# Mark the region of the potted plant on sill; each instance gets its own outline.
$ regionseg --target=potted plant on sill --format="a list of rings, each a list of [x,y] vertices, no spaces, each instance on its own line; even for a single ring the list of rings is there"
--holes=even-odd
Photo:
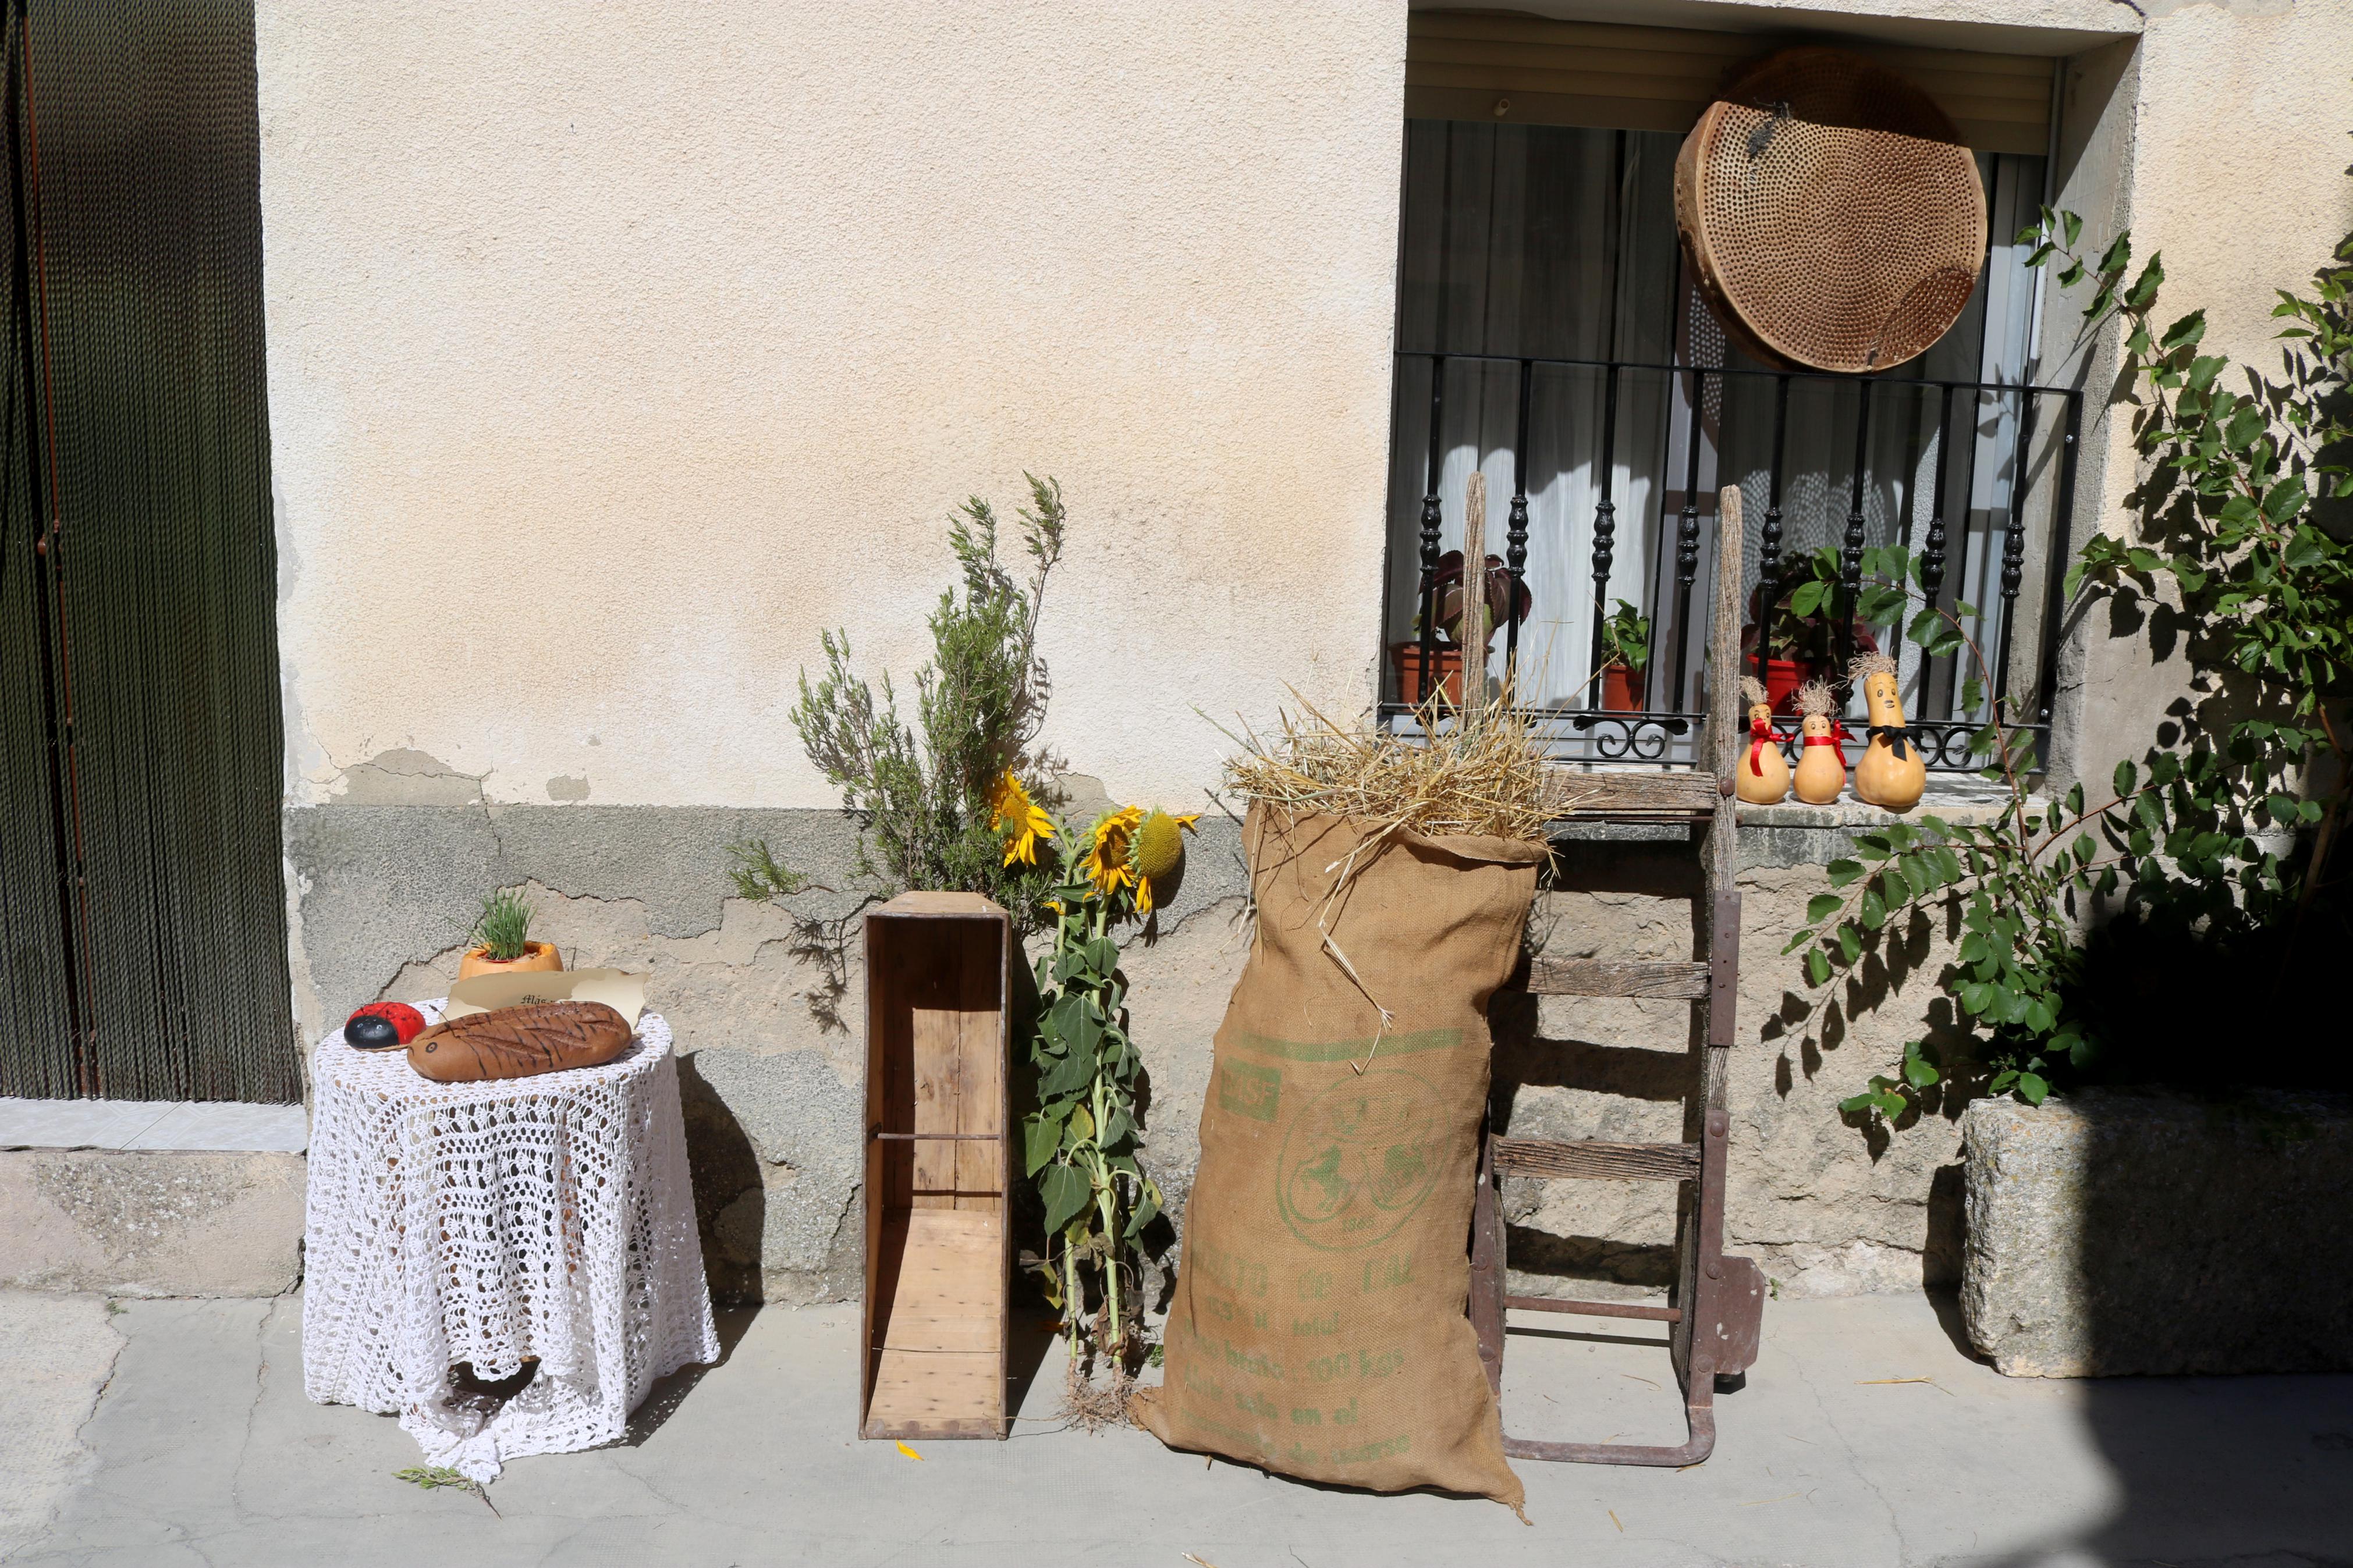
[[[1440,691],[1449,704],[1458,705],[1464,700],[1461,686],[1463,553],[1455,550],[1441,556],[1432,578],[1432,601],[1437,606],[1437,638],[1431,650],[1429,671],[1424,672],[1419,614],[1413,624],[1414,637],[1390,646],[1401,702],[1417,708]],[[1533,595],[1524,581],[1514,585],[1503,559],[1490,553],[1487,557],[1486,595],[1490,639],[1510,616],[1515,600],[1518,622],[1525,626],[1532,609]]]
[[[470,934],[470,943],[460,960],[459,978],[462,980],[479,974],[561,971],[564,967],[560,952],[554,944],[529,940],[528,932],[536,911],[519,891],[501,889],[488,896]]]
[[[1630,602],[1620,597],[1601,627],[1604,658],[1601,676],[1603,710],[1621,712],[1641,711],[1644,706],[1651,622]]]
[[[1825,546],[1799,561],[1795,569],[1784,573],[1765,641],[1763,679],[1775,714],[1793,714],[1797,691],[1810,680],[1841,681],[1850,650],[1841,648],[1832,612],[1841,593],[1839,553]],[[1750,595],[1747,623],[1741,635],[1743,664],[1753,668],[1757,661],[1763,589],[1761,582]],[[1879,652],[1875,636],[1859,616],[1849,623],[1852,656]]]

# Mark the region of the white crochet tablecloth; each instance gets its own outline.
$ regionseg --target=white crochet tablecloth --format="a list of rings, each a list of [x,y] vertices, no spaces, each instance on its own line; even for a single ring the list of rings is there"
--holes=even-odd
[[[314,1055],[315,1110],[310,1145],[303,1325],[303,1373],[308,1397],[396,1415],[430,1460],[486,1483],[514,1456],[575,1451],[617,1440],[655,1380],[686,1364],[716,1361],[719,1349],[702,1264],[670,1027],[649,1012],[624,1054],[603,1066],[514,1079],[444,1085],[418,1075],[401,1050],[359,1051],[332,1033]],[[466,1362],[482,1382],[513,1376],[533,1357],[538,1373],[506,1402],[455,1395],[450,1369]],[[438,1001],[417,1005],[429,1022],[441,1017]]]

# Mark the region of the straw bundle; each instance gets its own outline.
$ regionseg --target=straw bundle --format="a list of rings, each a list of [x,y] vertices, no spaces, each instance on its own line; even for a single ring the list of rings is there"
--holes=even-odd
[[[1280,734],[1229,733],[1243,749],[1225,763],[1226,786],[1236,795],[1296,814],[1326,813],[1388,829],[1399,827],[1431,836],[1469,835],[1544,843],[1547,822],[1570,814],[1577,801],[1552,782],[1530,724],[1504,700],[1458,710],[1424,708],[1421,736],[1385,733],[1362,721],[1343,725],[1325,716],[1295,692],[1302,712],[1279,714]]]

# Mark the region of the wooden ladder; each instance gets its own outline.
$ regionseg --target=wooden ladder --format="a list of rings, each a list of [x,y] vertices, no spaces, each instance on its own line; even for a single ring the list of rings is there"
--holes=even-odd
[[[1498,1135],[1492,1104],[1482,1143],[1473,1220],[1469,1310],[1488,1375],[1500,1398],[1506,1309],[1664,1321],[1688,1419],[1688,1438],[1680,1446],[1549,1442],[1504,1436],[1505,1452],[1523,1459],[1683,1467],[1707,1458],[1715,1444],[1713,1397],[1716,1379],[1745,1372],[1757,1354],[1765,1281],[1755,1260],[1722,1252],[1728,1133],[1726,1056],[1735,1036],[1741,910],[1735,880],[1736,832],[1733,784],[1739,711],[1737,637],[1741,543],[1739,491],[1721,491],[1704,771],[1559,772],[1555,783],[1567,815],[1577,820],[1683,824],[1694,830],[1703,883],[1694,909],[1695,959],[1686,962],[1532,961],[1525,984],[1530,994],[1686,1000],[1704,1006],[1706,1022],[1686,1111],[1683,1142],[1557,1142]],[[1505,1231],[1498,1183],[1507,1173],[1545,1179],[1655,1180],[1678,1184],[1677,1283],[1666,1306],[1518,1296],[1506,1290]]]

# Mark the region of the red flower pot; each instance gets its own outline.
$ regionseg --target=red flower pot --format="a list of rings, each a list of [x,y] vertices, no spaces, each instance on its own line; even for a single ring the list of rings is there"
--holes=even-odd
[[[1795,714],[1795,694],[1811,675],[1811,667],[1793,659],[1767,659],[1764,680],[1773,712],[1779,715]]]
[[[1430,698],[1433,684],[1424,677],[1422,647],[1417,641],[1393,644],[1391,651],[1402,703],[1418,708]],[[1430,675],[1448,703],[1459,706],[1461,700],[1461,649],[1443,643],[1434,648],[1430,661]]]
[[[1613,663],[1605,668],[1602,677],[1602,709],[1608,711],[1632,712],[1643,710],[1643,682],[1641,677],[1622,663]]]

